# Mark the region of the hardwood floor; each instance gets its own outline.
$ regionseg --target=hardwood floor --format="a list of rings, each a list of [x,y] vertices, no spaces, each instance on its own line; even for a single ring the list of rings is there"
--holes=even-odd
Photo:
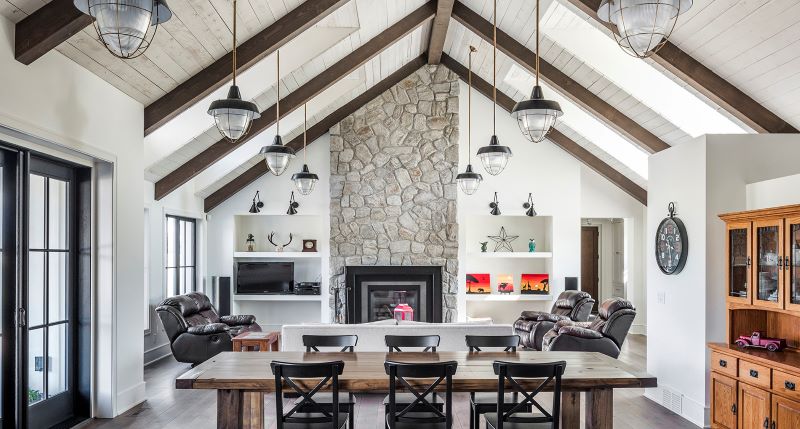
[[[174,378],[189,369],[188,365],[178,363],[169,357],[145,368],[148,400],[115,419],[95,420],[83,427],[108,429],[115,428],[149,428],[193,429],[214,428],[216,416],[216,397],[214,391],[174,390]],[[615,392],[614,403],[614,427],[620,429],[660,428],[679,429],[697,427],[679,416],[645,398],[641,389],[620,389]],[[382,428],[382,395],[358,395],[356,428]],[[626,342],[620,359],[639,368],[645,368],[646,336],[631,335]],[[458,394],[454,405],[455,429],[469,429],[468,395]],[[274,398],[268,394],[266,401],[266,427],[275,428],[274,409]]]

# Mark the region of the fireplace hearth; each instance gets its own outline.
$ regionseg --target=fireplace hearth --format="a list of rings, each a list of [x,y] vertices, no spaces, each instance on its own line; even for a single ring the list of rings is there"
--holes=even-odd
[[[346,323],[363,323],[384,320],[393,318],[394,308],[399,304],[408,304],[414,311],[414,320],[425,322],[442,322],[442,267],[438,266],[348,266],[344,269],[347,294],[346,311]]]

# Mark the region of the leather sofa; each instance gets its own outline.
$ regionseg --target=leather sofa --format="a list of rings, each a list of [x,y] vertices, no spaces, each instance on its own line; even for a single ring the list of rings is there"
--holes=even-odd
[[[596,301],[587,292],[570,290],[561,293],[549,313],[537,311],[524,311],[514,324],[515,334],[520,335],[522,347],[542,351],[542,340],[545,334],[553,328],[558,321],[567,320],[578,322],[586,322]]]
[[[631,302],[621,298],[612,298],[603,302],[600,307],[596,318],[590,322],[559,321],[543,338],[542,349],[546,351],[576,351],[599,352],[614,358],[618,358],[622,346],[636,315],[636,311]]]
[[[256,322],[255,316],[249,315],[240,315],[220,316],[208,297],[204,294],[197,292],[193,292],[188,294],[167,298],[155,309],[169,339],[172,353],[177,361],[196,365],[212,357],[220,352],[232,350],[232,337],[246,331],[261,331],[260,327]]]

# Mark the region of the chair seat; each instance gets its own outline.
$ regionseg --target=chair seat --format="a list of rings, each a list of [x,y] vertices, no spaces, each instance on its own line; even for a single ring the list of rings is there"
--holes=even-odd
[[[324,405],[333,403],[333,394],[329,392],[322,392],[314,395],[313,399],[317,404]],[[339,406],[349,405],[353,405],[356,401],[355,397],[346,392],[339,392]],[[295,404],[299,403],[303,399],[299,396],[294,402]]]
[[[402,421],[400,422],[395,422],[395,429],[447,429],[446,422],[435,422],[413,421]],[[438,417],[432,413],[419,412],[417,413],[408,413],[404,416],[408,418],[412,417],[421,419],[430,418]],[[387,426],[389,425],[390,414],[386,414],[385,419]]]
[[[497,394],[490,392],[476,392],[472,398],[471,397],[471,402],[476,405],[489,405],[496,406],[497,402]],[[504,394],[504,405],[508,405],[513,406],[515,402],[512,394]]]
[[[331,429],[331,422],[313,423],[291,422],[286,422],[282,425],[284,429]],[[348,413],[339,413],[337,428],[342,429],[347,425]],[[305,417],[322,416],[319,413],[296,413],[291,417]]]
[[[536,423],[509,422],[503,422],[503,429],[552,429],[553,424],[548,422]],[[496,414],[486,414],[485,417],[487,429],[494,429],[498,427],[497,423],[498,419]],[[536,414],[517,413],[513,416],[520,417],[536,417],[542,415]]]
[[[399,412],[401,410],[406,406],[412,403],[417,398],[411,392],[398,392],[395,396],[395,402]],[[443,409],[444,400],[437,392],[432,395],[428,395],[428,401],[439,410]],[[388,407],[389,403],[389,396],[387,395],[383,401],[383,405]],[[426,407],[423,403],[419,403],[418,407]]]

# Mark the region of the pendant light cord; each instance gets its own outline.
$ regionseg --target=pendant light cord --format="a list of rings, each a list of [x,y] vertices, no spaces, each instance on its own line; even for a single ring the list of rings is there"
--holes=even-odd
[[[536,53],[535,67],[536,73],[536,86],[539,86],[540,52],[540,37],[539,33],[540,19],[540,0],[536,0],[536,48],[535,46]]]
[[[303,148],[303,152],[304,164],[307,164],[307,153],[306,149],[307,143],[307,103],[305,103],[304,106],[304,121],[303,140],[304,144]]]
[[[493,17],[493,135],[496,135],[496,119],[497,101],[496,78],[496,62],[497,40],[497,25],[496,21],[497,15],[497,2],[498,1],[494,0],[493,5],[494,10]]]
[[[471,71],[472,65],[472,56],[476,49],[472,46],[469,46],[468,65],[469,65],[468,72],[468,149],[469,159],[471,159],[471,105],[472,83],[472,75]]]
[[[237,17],[236,13],[237,9],[237,0],[233,0],[233,48],[232,52],[233,68],[233,86],[236,86],[237,70]]]
[[[280,50],[277,50],[276,53],[277,58],[276,59],[276,89],[277,93],[276,110],[276,135],[280,135]]]

